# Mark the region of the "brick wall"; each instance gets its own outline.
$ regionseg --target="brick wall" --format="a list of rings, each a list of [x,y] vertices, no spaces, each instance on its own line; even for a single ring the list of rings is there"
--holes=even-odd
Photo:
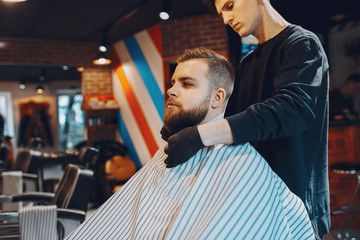
[[[193,48],[203,46],[211,49],[217,52],[227,52],[228,50],[226,27],[223,23],[221,18],[215,14],[207,14],[203,15],[200,15],[187,18],[172,20],[161,23],[163,48],[163,58],[177,58],[185,48]]]
[[[111,68],[86,68],[84,72],[82,74],[82,82],[81,86],[82,92],[83,95],[102,94],[112,94],[113,90],[112,83],[112,72]]]
[[[98,44],[91,42],[68,41],[37,39],[5,38],[0,38],[0,63],[7,64],[11,63],[18,64],[45,65],[58,65],[81,66],[85,67],[85,70],[82,75],[82,88],[83,94],[107,94],[112,93],[111,66],[103,67],[96,67],[91,63],[98,50]]]
[[[44,64],[65,65],[91,67],[92,65],[92,60],[96,54],[98,45],[96,43],[88,42],[67,41],[36,39],[6,38],[0,38],[0,63],[34,64]]]

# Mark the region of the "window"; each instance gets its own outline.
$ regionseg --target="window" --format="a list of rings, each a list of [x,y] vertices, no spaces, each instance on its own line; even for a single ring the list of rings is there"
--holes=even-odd
[[[257,45],[250,44],[246,43],[243,43],[242,46],[242,56],[241,56],[242,58],[251,51],[255,50],[257,47]]]
[[[83,112],[81,108],[83,97],[79,92],[71,93],[64,93],[63,91],[58,94],[58,112],[59,134],[60,150],[73,149],[76,144],[84,141],[84,116]]]
[[[13,137],[14,135],[14,123],[12,107],[11,94],[10,92],[0,92],[0,113],[4,119],[4,128],[3,132],[4,136],[8,136]]]
[[[258,45],[258,41],[257,40],[254,36],[250,35],[249,36],[241,38],[242,44],[242,51],[241,58],[242,58],[246,55],[251,51],[255,50],[256,49]]]

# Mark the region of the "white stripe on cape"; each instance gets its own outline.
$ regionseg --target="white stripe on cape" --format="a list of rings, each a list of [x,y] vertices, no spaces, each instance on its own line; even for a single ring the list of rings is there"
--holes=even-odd
[[[150,162],[146,165],[88,219],[66,239],[200,239],[314,239],[313,233],[309,218],[301,200],[290,191],[284,183],[271,169],[267,163],[250,144],[236,145],[217,145],[211,148],[204,148],[186,162],[174,168],[166,169],[164,162],[166,155],[161,148]]]

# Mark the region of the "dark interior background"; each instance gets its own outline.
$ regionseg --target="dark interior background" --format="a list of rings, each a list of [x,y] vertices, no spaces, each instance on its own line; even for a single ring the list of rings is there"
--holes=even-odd
[[[101,43],[105,36],[109,45],[134,34],[139,31],[152,26],[162,21],[158,14],[165,5],[170,7],[170,19],[177,19],[189,16],[209,13],[208,8],[199,0],[110,0],[100,1],[78,0],[28,0],[27,2],[19,3],[0,2],[0,37],[9,37],[39,39],[50,39]],[[273,5],[287,20],[316,32],[325,33],[334,25],[359,18],[358,10],[360,5],[358,0],[271,0]],[[42,72],[46,73],[47,80],[66,79],[79,79],[80,75],[76,70],[70,67],[68,71],[64,71],[61,66],[41,66],[0,64],[0,80],[19,80],[25,75],[37,79]]]

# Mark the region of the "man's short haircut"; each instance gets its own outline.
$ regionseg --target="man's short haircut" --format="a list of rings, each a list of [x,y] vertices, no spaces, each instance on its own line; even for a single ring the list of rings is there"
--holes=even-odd
[[[206,5],[210,11],[210,12],[217,13],[217,11],[215,5],[215,1],[217,0],[202,0],[202,4]],[[268,0],[266,0],[270,3],[272,1]]]
[[[208,71],[209,87],[211,91],[221,88],[225,89],[226,93],[225,101],[228,100],[233,90],[234,80],[235,76],[234,75],[234,70],[232,66],[227,59],[223,56],[209,49],[202,47],[198,47],[200,48],[187,49],[181,54],[177,60],[177,63],[181,63],[187,61],[197,59],[205,62],[208,67]]]

